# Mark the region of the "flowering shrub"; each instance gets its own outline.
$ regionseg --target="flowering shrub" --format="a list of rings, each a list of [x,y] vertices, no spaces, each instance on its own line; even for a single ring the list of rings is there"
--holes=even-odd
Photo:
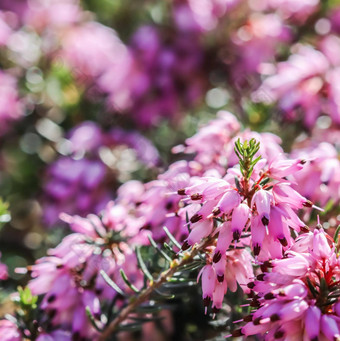
[[[340,340],[340,235],[339,86],[340,6],[338,1],[246,0],[213,0],[135,1],[49,0],[0,1],[0,196],[0,280],[0,339],[7,341],[191,340],[233,337],[279,340],[329,341]]]

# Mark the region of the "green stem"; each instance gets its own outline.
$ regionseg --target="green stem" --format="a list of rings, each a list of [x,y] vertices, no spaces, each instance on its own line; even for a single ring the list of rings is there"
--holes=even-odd
[[[153,291],[161,287],[161,285],[168,281],[180,268],[192,262],[195,259],[193,258],[211,244],[212,240],[208,238],[196,247],[193,247],[191,251],[186,253],[180,260],[176,259],[171,262],[169,269],[160,274],[159,278],[155,282],[150,282],[149,287],[140,292],[138,296],[127,305],[118,315],[106,328],[99,337],[98,341],[105,341],[115,332],[122,322],[128,318],[129,314],[133,312],[139,305],[147,300]]]

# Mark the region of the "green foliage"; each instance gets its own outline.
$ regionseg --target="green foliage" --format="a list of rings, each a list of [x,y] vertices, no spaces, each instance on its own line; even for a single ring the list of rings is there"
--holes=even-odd
[[[19,299],[18,303],[20,307],[24,310],[33,310],[37,308],[37,304],[36,304],[38,300],[38,296],[33,296],[29,287],[21,288],[23,287],[18,287]]]
[[[239,159],[240,168],[242,174],[245,179],[249,180],[253,171],[255,165],[261,158],[261,156],[258,156],[254,159],[255,156],[259,150],[260,146],[260,142],[258,142],[253,138],[248,141],[247,140],[242,143],[239,138],[235,143],[234,149],[236,154]]]
[[[6,223],[10,221],[11,220],[11,216],[8,209],[9,209],[9,205],[8,203],[4,201],[0,198],[0,228]]]

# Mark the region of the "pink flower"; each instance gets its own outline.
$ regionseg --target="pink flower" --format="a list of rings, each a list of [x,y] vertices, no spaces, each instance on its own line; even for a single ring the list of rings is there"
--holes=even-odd
[[[0,136],[8,132],[14,123],[18,120],[23,117],[24,113],[22,103],[20,102],[16,79],[8,73],[0,70]]]
[[[128,226],[127,212],[125,208],[109,203],[103,212],[101,220],[97,215],[90,215],[86,218],[75,216],[62,215],[62,219],[66,221],[75,233],[69,235],[55,248],[48,251],[48,256],[37,260],[36,264],[30,267],[32,279],[28,285],[34,295],[44,295],[40,307],[44,312],[53,326],[59,326],[63,329],[81,337],[94,337],[98,334],[93,328],[85,312],[87,306],[95,318],[99,318],[101,311],[101,301],[106,300],[112,300],[117,294],[105,281],[100,274],[101,269],[124,291],[130,292],[120,274],[120,270],[124,270],[130,281],[137,287],[142,286],[142,275],[138,269],[136,256],[132,248],[136,244],[141,245],[146,244],[147,239],[145,233],[132,225]],[[117,297],[119,303],[123,299]]]
[[[323,134],[321,130],[316,130],[311,139],[305,139],[300,145],[296,145],[291,154],[292,157],[303,158],[307,161],[302,170],[294,175],[296,182],[295,188],[303,195],[307,198],[318,203],[324,207],[331,198],[335,205],[340,201],[340,162],[338,158],[338,154],[333,141],[325,142],[333,135],[327,130],[327,135]]]
[[[60,28],[67,27],[81,19],[81,11],[78,0],[41,0],[37,1],[30,2],[24,14],[24,20],[26,24],[33,27],[38,31],[48,28],[46,27]]]
[[[274,257],[281,257],[283,248],[287,248],[291,243],[290,228],[298,231],[305,226],[298,217],[296,211],[304,207],[311,207],[312,203],[293,189],[292,184],[286,177],[301,169],[304,163],[299,160],[280,159],[278,155],[271,163],[264,159],[257,163],[249,180],[244,179],[237,166],[228,169],[227,173],[222,179],[215,176],[196,178],[192,185],[180,190],[179,194],[186,196],[183,200],[193,213],[189,218],[193,228],[191,233],[183,245],[183,250],[214,233],[210,219],[215,219],[217,224],[231,221],[233,238],[235,245],[246,231],[250,230],[251,234],[250,240],[255,256],[259,256],[259,261]],[[198,223],[199,229],[194,228]],[[205,225],[206,230],[202,231]],[[196,206],[201,203],[201,207]]]
[[[281,141],[279,137],[273,134],[267,133],[259,133],[247,130],[242,132],[240,124],[234,115],[226,111],[218,111],[217,118],[211,121],[206,125],[200,128],[196,134],[185,141],[185,145],[180,145],[173,148],[173,152],[177,153],[181,152],[190,153],[195,153],[194,160],[201,165],[201,175],[208,175],[208,171],[217,173],[223,176],[227,168],[233,166],[239,162],[234,151],[234,144],[238,137],[242,141],[254,138],[260,142],[260,149],[257,156],[261,155],[270,162],[280,155],[284,159],[283,151],[280,145]]]
[[[214,253],[215,254],[213,262],[208,264],[202,268],[199,274],[198,281],[201,276],[203,299],[206,309],[206,313],[209,305],[212,301],[212,309],[214,313],[218,312],[222,306],[223,299],[228,289],[234,292],[237,290],[238,284],[244,285],[246,283],[254,276],[251,262],[253,260],[248,251],[244,250],[236,250],[230,251],[222,250],[223,246],[218,245]],[[245,287],[245,292],[249,292],[249,288]],[[218,260],[215,255],[220,255]]]
[[[115,174],[119,180],[139,166],[139,162],[148,168],[154,168],[159,162],[159,155],[157,150],[148,139],[137,132],[114,128],[107,132],[103,131],[98,125],[90,121],[86,121],[72,129],[68,135],[71,155],[57,159],[47,170],[45,177],[44,192],[41,201],[43,206],[44,220],[47,225],[52,226],[59,222],[58,217],[61,212],[84,216],[92,212],[99,213],[113,196],[113,194],[108,185],[115,180],[112,169],[117,170]],[[130,151],[133,155],[124,169],[124,151]],[[120,159],[120,153],[123,154]]]
[[[230,11],[232,7],[239,3],[239,0],[210,0],[212,1],[204,0],[199,1],[197,0],[185,0],[187,1],[179,2],[174,8],[174,12],[173,16],[176,24],[179,29],[185,32],[192,32],[210,31],[216,28],[218,24],[220,19],[224,17]]]
[[[88,22],[70,29],[63,38],[60,56],[67,64],[78,79],[88,84],[92,83],[113,65],[119,64],[120,69],[128,66],[124,59],[128,57],[127,49],[119,39],[113,30],[96,22]]]
[[[315,230],[314,233],[302,234],[295,245],[285,253],[285,258],[277,260],[264,264],[264,269],[272,268],[271,272],[266,272],[262,275],[258,275],[256,281],[247,285],[256,293],[251,305],[259,308],[251,313],[252,320],[240,329],[240,334],[249,335],[259,334],[263,335],[265,340],[279,339],[286,340],[308,340],[312,341],[317,339],[336,340],[340,337],[339,331],[340,325],[340,316],[337,308],[340,273],[340,260],[335,251],[334,242],[327,236],[323,230]]]
[[[22,336],[17,326],[12,322],[8,320],[4,319],[5,320],[0,320],[0,339],[4,341],[20,341],[22,340]]]
[[[256,205],[256,209],[263,224],[263,225],[267,226],[269,222],[270,216],[269,218],[271,206],[273,199],[272,195],[268,192],[262,189],[261,189],[255,193],[252,199],[251,207],[252,206],[253,208],[255,204]]]

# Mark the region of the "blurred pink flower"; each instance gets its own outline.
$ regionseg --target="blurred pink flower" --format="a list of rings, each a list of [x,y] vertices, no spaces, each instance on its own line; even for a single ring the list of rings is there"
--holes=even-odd
[[[8,132],[15,121],[19,120],[24,114],[24,109],[19,97],[17,86],[17,81],[13,76],[6,72],[0,70],[0,136]]]
[[[0,339],[4,341],[22,341],[22,336],[16,324],[11,321],[4,319],[0,321]]]

